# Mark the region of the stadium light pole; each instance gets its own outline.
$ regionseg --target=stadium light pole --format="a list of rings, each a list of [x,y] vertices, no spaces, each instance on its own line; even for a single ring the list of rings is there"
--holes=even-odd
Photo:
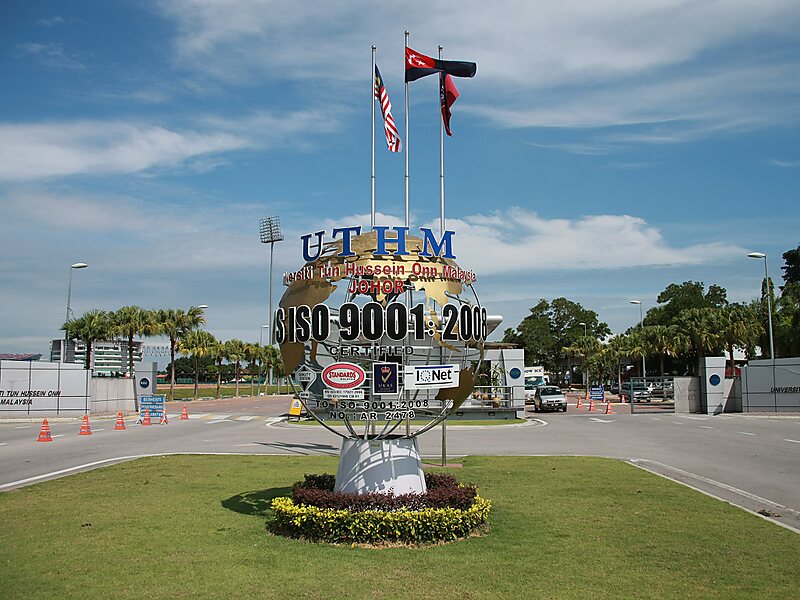
[[[88,264],[83,262],[78,262],[70,265],[68,288],[68,294],[66,311],[65,324],[71,320],[70,316],[72,315],[71,303],[72,275],[74,270],[83,269],[88,267]],[[64,343],[62,347],[60,355],[60,363],[66,363],[65,359],[68,340],[68,333],[65,329]]]
[[[640,314],[640,328],[643,329],[643,315],[642,304],[641,300],[630,300],[630,303],[639,306]],[[643,350],[642,355],[642,377],[646,379],[646,368],[645,355]]]
[[[769,280],[767,258],[766,253],[760,252],[750,252],[747,256],[754,259],[763,259],[764,263],[766,292],[768,307],[768,322],[769,332],[770,356],[772,368],[773,390],[776,411],[777,413],[777,396],[775,392],[776,383],[775,364],[775,358],[773,334],[773,330],[771,298],[772,287]]]
[[[270,327],[270,335],[269,333],[270,346],[274,345],[274,336],[273,317],[272,313],[273,307],[273,293],[272,289],[273,275],[273,266],[274,244],[284,239],[280,225],[280,221],[278,216],[265,217],[261,219],[259,229],[261,243],[270,245],[269,287],[269,310],[267,323]],[[269,376],[270,382],[272,378],[272,367],[270,367]]]

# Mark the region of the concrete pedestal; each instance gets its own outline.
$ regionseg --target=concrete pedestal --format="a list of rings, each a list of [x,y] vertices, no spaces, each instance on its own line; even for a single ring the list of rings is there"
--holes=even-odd
[[[426,493],[426,486],[416,439],[399,438],[379,440],[343,439],[336,479],[335,490],[348,493],[391,492],[395,494]]]

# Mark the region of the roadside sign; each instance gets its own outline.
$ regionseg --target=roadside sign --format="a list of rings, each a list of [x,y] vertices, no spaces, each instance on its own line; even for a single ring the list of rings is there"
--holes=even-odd
[[[374,395],[391,395],[398,394],[399,390],[398,363],[373,363],[372,376],[372,391]]]
[[[290,417],[294,416],[296,417],[300,417],[302,412],[302,404],[299,398],[293,398],[290,408],[289,413]]]
[[[145,410],[149,410],[149,415],[151,419],[161,419],[164,414],[166,396],[162,395],[141,395],[139,398],[139,408],[140,412],[139,416],[142,420],[145,414]]]
[[[589,393],[590,399],[597,400],[604,400],[604,386],[591,386],[589,389]]]
[[[458,387],[459,381],[459,366],[450,364],[452,365],[435,365],[415,366],[405,367],[404,372],[404,386],[406,390],[412,390],[438,388],[451,388]]]
[[[317,376],[315,372],[305,365],[302,365],[295,373],[295,377],[303,390],[306,391],[316,379]]]

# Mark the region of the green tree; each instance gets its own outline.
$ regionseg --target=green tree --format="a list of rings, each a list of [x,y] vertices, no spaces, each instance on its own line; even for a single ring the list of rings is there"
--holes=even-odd
[[[135,411],[139,410],[137,385],[135,381],[133,361],[134,349],[134,337],[155,335],[160,333],[158,322],[154,311],[143,309],[137,306],[125,306],[110,314],[111,331],[113,335],[120,336],[127,340],[128,346],[128,372],[132,382]]]
[[[584,334],[597,339],[609,335],[610,331],[607,324],[599,321],[597,313],[565,298],[557,298],[549,302],[544,299],[530,309],[530,314],[525,317],[515,330],[507,329],[503,341],[521,346],[525,352],[525,362],[526,366],[543,365],[547,371],[558,374],[558,380],[561,381],[568,357],[563,348],[575,345]]]
[[[220,390],[223,367],[222,362],[228,358],[226,351],[226,342],[217,339],[208,355],[214,358],[216,366],[216,377],[217,377],[215,398],[216,396],[217,400],[220,396]]]
[[[110,330],[108,315],[105,311],[95,309],[85,313],[80,317],[67,322],[61,327],[66,333],[68,338],[74,340],[81,340],[86,344],[85,367],[88,370],[92,369],[92,351],[94,343],[105,339],[109,336]],[[63,348],[62,353],[67,351]]]
[[[181,309],[164,309],[157,311],[156,316],[159,332],[169,338],[170,352],[170,385],[169,398],[171,402],[174,398],[175,370],[175,356],[178,345],[178,341],[184,337],[191,331],[198,328],[205,323],[204,310],[194,306],[185,311]]]
[[[246,346],[247,344],[241,340],[235,339],[225,341],[225,352],[227,359],[235,364],[235,383],[236,387],[235,394],[238,398],[239,394],[240,370],[241,361],[245,359]]]
[[[678,331],[689,339],[689,345],[690,369],[696,374],[697,361],[704,356],[721,354],[724,343],[720,334],[722,314],[721,309],[708,307],[704,308],[691,308],[683,311],[677,320]]]
[[[622,368],[623,360],[627,359],[631,359],[637,354],[638,350],[635,337],[629,334],[619,334],[611,339],[606,346],[605,350],[609,355],[613,357],[616,363],[616,375],[618,387],[621,394],[622,380]]]
[[[565,355],[578,357],[585,370],[584,385],[587,399],[588,397],[588,390],[590,382],[590,367],[595,357],[601,353],[602,349],[601,343],[595,338],[591,336],[581,336],[573,346],[566,346],[562,349]]]
[[[251,383],[250,395],[253,396],[255,384],[254,377],[259,371],[259,362],[262,360],[264,347],[256,343],[245,343],[244,356],[248,363],[248,372],[250,376],[250,385]]]
[[[728,304],[726,288],[712,284],[706,292],[703,282],[688,281],[681,284],[670,284],[657,296],[657,302],[661,305],[649,309],[644,319],[644,325],[664,325],[669,326],[675,324],[682,312],[689,309],[720,308]]]
[[[200,360],[208,356],[213,352],[216,342],[214,336],[208,332],[203,330],[196,329],[191,331],[180,340],[178,348],[182,354],[192,357],[195,363],[194,392],[194,399],[197,400],[198,396],[200,369]]]
[[[738,304],[731,304],[720,310],[717,319],[720,340],[729,354],[729,365],[731,376],[735,374],[734,348],[738,348],[747,352],[757,343],[762,329],[757,310],[753,305]]]
[[[688,338],[682,333],[677,326],[653,325],[643,327],[641,331],[642,352],[647,356],[655,354],[659,356],[660,368],[659,372],[661,376],[665,376],[665,360],[667,356],[674,358],[685,352],[690,346]]]

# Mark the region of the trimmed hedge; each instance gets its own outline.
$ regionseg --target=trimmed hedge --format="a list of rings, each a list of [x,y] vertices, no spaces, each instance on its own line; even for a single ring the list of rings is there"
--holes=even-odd
[[[490,501],[479,497],[475,485],[462,485],[451,475],[439,473],[425,473],[427,492],[423,494],[366,493],[362,494],[334,492],[335,476],[328,474],[308,474],[293,486],[293,497],[275,498],[272,503],[274,514],[273,529],[279,532],[315,541],[373,543],[428,543],[463,538],[486,524],[491,505]]]
[[[427,508],[420,510],[410,510],[403,508],[393,511],[367,510],[356,512],[346,510],[328,509],[296,504],[291,498],[281,497],[273,499],[274,522],[278,530],[306,538],[313,541],[370,543],[375,544],[386,542],[417,543],[429,543],[466,537],[486,523],[491,506],[490,500],[476,496],[470,508],[466,510],[454,508]]]
[[[325,509],[348,510],[358,512],[369,510],[395,511],[404,508],[411,510],[421,510],[427,508],[458,508],[466,511],[471,507],[477,495],[477,488],[473,485],[460,485],[453,475],[425,473],[427,492],[423,494],[411,494],[396,495],[392,493],[365,493],[361,494],[334,492],[335,476],[329,474],[313,475],[305,475],[304,481],[296,483],[293,487],[293,499],[296,504],[312,506]]]

